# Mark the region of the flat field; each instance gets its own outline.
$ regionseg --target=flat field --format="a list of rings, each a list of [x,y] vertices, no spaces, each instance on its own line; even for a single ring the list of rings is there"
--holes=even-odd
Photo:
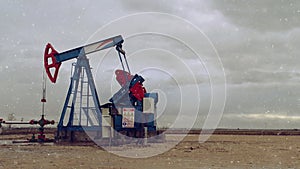
[[[38,144],[11,144],[6,140],[15,139],[20,139],[23,137],[30,137],[30,135],[25,136],[15,135],[0,135],[1,140],[0,151],[0,168],[10,169],[11,168],[46,168],[80,168],[84,169],[88,168],[111,169],[164,169],[168,168],[173,169],[223,168],[300,168],[300,136],[289,136],[229,135],[212,135],[205,143],[198,143],[198,135],[188,135],[178,144],[172,145],[169,150],[157,155],[145,158],[138,158],[139,155],[133,158],[123,157],[116,155],[125,150],[132,153],[144,153],[161,149],[169,146],[180,135],[172,134],[168,134],[165,143],[148,144],[148,146],[141,146],[127,145],[115,147],[110,147],[111,153],[94,145],[64,145],[46,144],[42,145]]]

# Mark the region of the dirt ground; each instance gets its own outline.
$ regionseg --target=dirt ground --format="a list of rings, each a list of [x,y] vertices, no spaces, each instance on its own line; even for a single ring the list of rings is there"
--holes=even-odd
[[[198,135],[189,135],[180,143],[168,151],[158,155],[146,158],[130,158],[122,157],[106,151],[96,146],[73,146],[46,144],[42,145],[38,144],[15,144],[13,145],[5,142],[6,136],[0,136],[2,141],[0,148],[0,168],[10,169],[13,168],[67,168],[86,169],[90,168],[109,169],[168,169],[166,168],[175,169],[218,168],[300,168],[300,136],[256,136],[234,135],[213,135],[204,143],[198,143]],[[114,151],[122,151],[122,149],[130,149],[133,147],[127,146],[114,148]],[[141,152],[148,151],[146,147],[135,147]],[[172,142],[172,136],[167,136],[167,141]],[[158,146],[151,143],[147,148]]]

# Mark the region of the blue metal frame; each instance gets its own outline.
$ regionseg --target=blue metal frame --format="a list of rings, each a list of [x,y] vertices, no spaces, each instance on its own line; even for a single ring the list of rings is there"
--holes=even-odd
[[[121,44],[123,43],[123,39],[120,35],[115,37],[104,40],[90,44],[70,50],[57,54],[55,54],[56,61],[60,63],[77,57],[77,61],[75,67],[71,80],[62,112],[58,125],[57,136],[58,139],[61,138],[62,133],[66,134],[70,131],[96,131],[100,133],[100,137],[102,137],[102,114],[100,106],[100,102],[95,85],[90,67],[89,62],[86,56],[87,54],[115,46],[117,46],[117,50],[122,53],[121,48]],[[143,83],[144,81],[143,76],[135,75],[132,80],[125,85],[116,93],[113,96],[110,100],[113,104],[121,103],[122,105],[131,106],[135,108],[135,117],[138,122],[134,122],[134,128],[122,128],[122,115],[111,115],[114,121],[114,126],[113,126],[116,131],[127,131],[129,132],[144,131],[144,127],[147,127],[148,131],[156,131],[155,114],[143,114],[143,101],[138,100],[132,96],[128,94],[128,90],[138,82]],[[91,91],[91,93],[96,111],[96,120],[98,120],[97,126],[88,121],[91,120],[88,112],[89,106],[85,107],[86,111],[84,110],[85,114],[87,118],[87,125],[89,122],[92,126],[89,125],[85,126],[81,125],[81,109],[83,109],[81,102],[80,103],[80,112],[79,125],[74,123],[75,107],[79,82],[82,88],[83,83],[81,78],[81,74],[85,72],[81,70],[85,70],[87,76],[88,82],[88,91]],[[155,109],[158,101],[158,97],[157,93],[146,93],[143,97],[151,97],[154,99]],[[64,126],[64,120],[68,109],[70,109],[70,113],[67,124],[68,125]],[[79,92],[80,100],[82,100],[82,93]],[[145,117],[148,121],[143,121]],[[128,65],[127,63],[128,71],[129,69]],[[125,58],[125,52],[124,55]]]
[[[76,65],[75,63],[75,67],[73,75],[71,78],[71,80],[69,88],[64,105],[58,125],[57,138],[60,138],[60,136],[63,130],[71,131],[76,130],[77,130],[78,126],[78,124],[74,124],[75,106],[77,98],[78,92],[78,88],[79,84],[83,84],[79,82],[83,80],[85,80],[80,78],[83,68],[84,68],[88,80],[87,83],[87,91],[91,91],[91,96],[93,100],[95,111],[96,109],[96,119],[98,120],[98,124],[97,124],[99,133],[103,132],[102,131],[102,113],[100,107],[100,103],[94,82],[88,59],[87,59],[86,55],[83,55],[78,58]],[[66,113],[69,108],[70,112],[67,125],[65,127],[63,124],[63,120],[65,119]],[[82,126],[80,126],[85,128],[83,129],[87,129],[90,127],[94,127],[92,126]],[[88,121],[88,119],[90,115],[89,114],[85,114]],[[79,93],[79,97],[82,98],[82,93]],[[71,97],[72,97],[71,104],[69,106]],[[86,109],[91,109],[88,107],[86,107]],[[79,124],[81,124],[81,121],[79,121]],[[79,107],[80,109],[83,107]],[[82,105],[81,103],[80,106]]]
[[[87,59],[86,55],[97,51],[123,44],[123,39],[121,35],[113,37],[80,47],[66,51],[61,53],[55,54],[56,61],[60,63],[77,57],[77,61],[75,67],[71,80],[62,112],[58,125],[57,138],[61,138],[60,137],[63,131],[78,131],[89,130],[98,131],[101,136],[102,130],[102,115],[99,98],[97,92],[93,78],[88,59]],[[84,68],[88,81],[88,91],[90,91],[94,104],[96,111],[96,118],[98,122],[97,126],[81,126],[81,118],[79,118],[79,125],[75,125],[74,122],[75,107],[76,101],[79,82],[81,80],[80,76]],[[70,114],[68,120],[67,126],[64,126],[64,120],[68,109],[70,109]],[[86,112],[87,122],[88,124],[89,116],[88,112]],[[69,104],[72,96],[72,101],[70,107]],[[87,104],[86,110],[88,111],[89,108]],[[82,98],[82,93],[80,93],[80,97]]]

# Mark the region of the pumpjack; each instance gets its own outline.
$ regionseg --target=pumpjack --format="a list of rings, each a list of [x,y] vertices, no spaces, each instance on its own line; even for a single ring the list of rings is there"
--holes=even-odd
[[[81,141],[86,141],[90,139],[81,135],[84,132],[93,135],[94,139],[117,138],[121,135],[136,138],[150,137],[158,135],[156,127],[156,106],[158,102],[158,93],[148,93],[143,85],[144,78],[138,74],[132,75],[128,64],[125,51],[122,48],[123,39],[120,35],[59,53],[55,49],[49,42],[46,46],[44,54],[44,67],[49,78],[52,83],[56,83],[60,67],[63,62],[77,58],[77,62],[72,64],[70,84],[57,128],[56,138],[57,142],[64,141],[74,142]],[[121,87],[110,99],[108,103],[101,105],[99,99],[91,69],[87,55],[99,51],[114,47],[116,50],[123,69],[115,71],[116,78]]]

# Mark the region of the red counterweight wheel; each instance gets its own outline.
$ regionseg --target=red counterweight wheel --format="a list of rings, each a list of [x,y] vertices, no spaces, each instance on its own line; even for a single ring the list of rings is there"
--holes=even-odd
[[[144,97],[145,92],[146,94],[146,90],[139,82],[137,83],[131,88],[130,87],[130,91],[137,100],[142,101]]]
[[[116,79],[118,82],[122,87],[123,87],[129,80],[130,82],[133,77],[129,72],[121,70],[117,70],[115,71]]]
[[[129,72],[121,70],[116,70],[115,72],[116,76],[116,79],[121,86],[123,87],[127,82],[132,80],[133,76]],[[140,101],[142,101],[146,92],[146,90],[141,83],[138,82],[133,86],[130,89],[130,91],[135,98]]]

